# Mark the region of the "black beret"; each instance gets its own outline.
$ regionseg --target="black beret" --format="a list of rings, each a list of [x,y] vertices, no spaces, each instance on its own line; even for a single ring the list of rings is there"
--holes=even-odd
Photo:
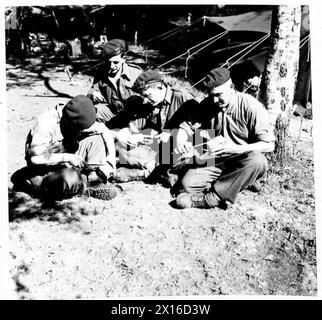
[[[215,68],[209,72],[206,76],[204,82],[203,80],[203,84],[208,90],[212,90],[212,89],[221,85],[227,82],[230,78],[230,72],[228,69],[218,67],[220,68]]]
[[[144,89],[145,88],[147,84],[155,82],[161,82],[163,78],[162,74],[160,73],[156,70],[149,70],[147,71],[142,73],[136,80],[132,88],[133,90],[137,92]]]
[[[128,50],[128,49],[127,45],[125,41],[121,39],[113,39],[109,41],[103,46],[102,51],[103,58],[108,59],[112,57],[120,54],[123,53]]]
[[[88,128],[93,125],[96,120],[96,110],[92,102],[89,98],[84,95],[78,95],[72,99],[67,103],[63,109],[63,121],[65,120],[74,127],[79,130],[83,130]]]

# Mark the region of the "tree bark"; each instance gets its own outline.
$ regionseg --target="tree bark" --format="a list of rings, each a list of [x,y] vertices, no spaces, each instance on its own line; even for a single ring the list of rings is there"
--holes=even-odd
[[[293,112],[293,100],[298,69],[301,13],[301,6],[280,5],[275,7],[272,13],[271,34],[269,50],[261,82],[259,98],[269,111],[270,123],[274,127],[277,138],[275,152],[276,150],[276,156],[279,160],[284,161],[286,151],[285,144],[288,133],[288,128],[290,117]]]

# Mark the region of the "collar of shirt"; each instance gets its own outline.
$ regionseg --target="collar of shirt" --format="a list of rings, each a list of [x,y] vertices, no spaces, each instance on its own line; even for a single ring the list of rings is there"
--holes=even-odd
[[[125,81],[126,86],[131,87],[132,87],[137,77],[137,74],[133,72],[131,67],[126,63],[123,64],[122,72],[120,77],[127,81]]]
[[[57,112],[57,123],[59,123],[62,117],[62,112],[65,105],[62,103],[58,103],[55,107],[55,108]]]
[[[172,89],[168,86],[166,86],[166,91],[164,100],[158,105],[158,107],[160,110],[164,110],[166,106],[170,105],[171,104],[172,94],[173,94]]]
[[[223,113],[229,114],[236,105],[237,103],[237,95],[235,91],[228,105],[224,108],[222,110]]]
[[[122,70],[121,77],[123,77],[129,81],[131,80],[131,72],[130,68],[127,63],[124,63],[123,66]]]
[[[165,97],[163,101],[160,105],[160,109],[159,116],[160,122],[159,124],[160,126],[159,130],[162,130],[166,122],[168,111],[171,104],[171,103],[173,92],[170,86],[166,86],[166,90]]]
[[[57,110],[57,124],[59,124],[61,120],[62,116],[62,112],[65,105],[61,103],[58,103],[55,107],[56,112]],[[59,130],[57,132],[57,137],[56,137],[58,141],[62,141],[64,138],[61,132],[60,128],[59,126]]]
[[[171,88],[169,87],[171,86],[167,86],[166,89],[167,90],[165,96],[165,102],[168,104],[172,103],[171,102],[172,95],[173,93]]]
[[[124,63],[122,67],[121,73],[119,77],[117,79],[111,78],[106,74],[102,76],[101,83],[102,87],[106,87],[108,82],[112,84],[115,86],[117,82],[121,79],[123,80],[122,83],[126,86],[130,88],[133,86],[134,82],[136,79],[135,75],[133,74],[130,65],[129,67],[127,63]]]

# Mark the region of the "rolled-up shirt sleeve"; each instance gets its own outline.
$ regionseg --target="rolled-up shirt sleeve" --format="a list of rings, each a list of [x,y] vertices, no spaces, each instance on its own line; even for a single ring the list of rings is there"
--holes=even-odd
[[[179,128],[184,129],[187,133],[189,136],[194,134],[195,131],[201,127],[203,120],[203,111],[202,113],[203,108],[203,104],[198,103],[196,100],[190,100],[190,104],[186,111],[184,117],[184,121],[180,122]]]
[[[255,142],[259,141],[268,142],[275,142],[276,138],[274,134],[274,130],[273,126],[269,122],[269,116],[268,112],[262,104],[258,102],[258,103],[250,105],[249,112],[249,121],[248,123],[251,134],[254,138]]]
[[[49,110],[41,115],[38,120],[36,124],[30,132],[27,139],[26,144],[26,155],[30,157],[43,155],[48,156],[52,153],[56,153],[61,151],[61,141],[54,141],[55,127],[57,126],[57,119],[55,116],[55,110]]]

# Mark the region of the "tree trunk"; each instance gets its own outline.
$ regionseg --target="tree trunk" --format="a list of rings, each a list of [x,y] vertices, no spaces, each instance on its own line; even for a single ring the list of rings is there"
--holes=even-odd
[[[277,160],[284,162],[286,154],[285,142],[286,142],[290,117],[293,112],[293,100],[298,69],[301,13],[301,6],[280,5],[273,9],[271,27],[271,32],[270,45],[267,59],[261,82],[259,98],[268,110],[271,125],[274,126],[277,138],[275,151]]]

